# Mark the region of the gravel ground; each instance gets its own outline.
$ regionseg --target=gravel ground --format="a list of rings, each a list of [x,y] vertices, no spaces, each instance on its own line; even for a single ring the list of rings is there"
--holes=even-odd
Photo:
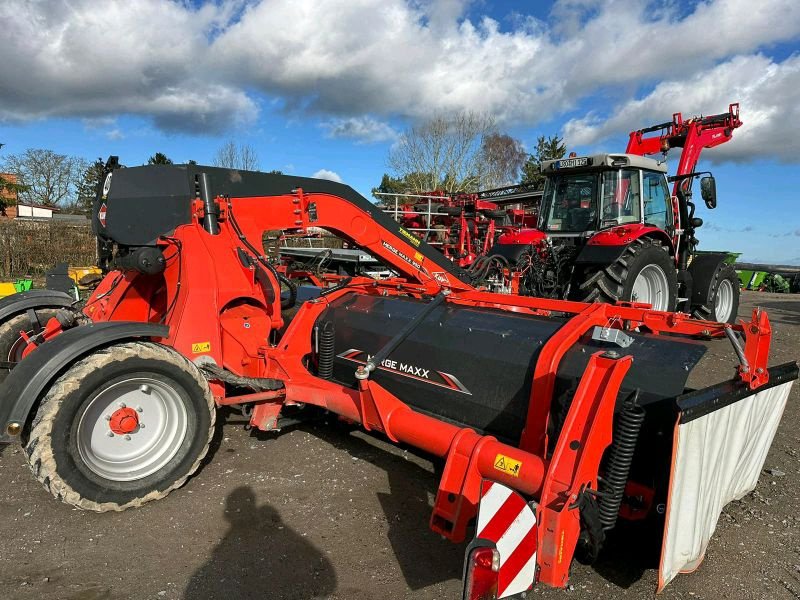
[[[32,479],[19,448],[5,447],[0,458],[0,598],[87,600],[134,599],[288,599],[331,598],[360,600],[394,598],[447,599],[459,598],[463,548],[439,539],[426,528],[437,483],[430,462],[364,434],[320,425],[303,425],[275,436],[251,434],[242,428],[240,419],[230,418],[219,434],[212,460],[183,488],[161,501],[119,514],[89,514],[57,502]],[[679,576],[661,596],[665,599],[800,599],[800,389],[796,384],[756,491],[725,509],[702,566],[693,574]],[[568,590],[537,589],[532,598],[643,598],[654,596],[657,572],[638,557],[635,543],[609,550],[596,567],[574,564]],[[800,296],[745,293],[740,314],[747,317],[756,302],[769,309],[774,329],[772,364],[800,359]],[[693,375],[695,385],[705,385],[729,377],[733,359],[726,342],[712,342],[711,351]]]

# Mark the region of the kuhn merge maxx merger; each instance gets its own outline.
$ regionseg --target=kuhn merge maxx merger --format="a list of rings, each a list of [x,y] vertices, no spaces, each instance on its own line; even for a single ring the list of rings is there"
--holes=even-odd
[[[540,584],[564,587],[577,546],[594,556],[619,517],[640,522],[654,544],[662,544],[659,585],[700,562],[723,505],[754,488],[797,371],[796,363],[767,368],[771,331],[766,312],[755,311],[750,322],[734,325],[703,321],[634,304],[591,304],[475,291],[464,272],[346,186],[327,181],[189,165],[151,166],[114,170],[112,160],[93,215],[102,257],[112,270],[81,309],[68,297],[45,291],[17,294],[0,302],[0,351],[8,373],[0,389],[0,441],[23,443],[33,473],[53,495],[74,506],[95,511],[123,510],[166,495],[193,474],[209,447],[218,405],[248,405],[251,425],[269,432],[306,404],[321,407],[389,438],[446,459],[429,526],[454,542],[464,539],[476,524],[465,567],[465,598],[505,598]],[[379,282],[365,277],[344,278],[331,287],[281,290],[282,277],[263,255],[263,232],[323,226],[385,261],[400,276]],[[705,351],[697,336],[730,338],[739,362],[734,379],[700,390],[686,390],[686,379]]]

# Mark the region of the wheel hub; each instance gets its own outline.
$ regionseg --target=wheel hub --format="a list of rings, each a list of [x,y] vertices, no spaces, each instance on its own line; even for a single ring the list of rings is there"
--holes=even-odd
[[[139,426],[139,419],[136,411],[128,407],[117,409],[111,416],[109,423],[110,430],[115,434],[120,435],[129,434],[137,430]]]

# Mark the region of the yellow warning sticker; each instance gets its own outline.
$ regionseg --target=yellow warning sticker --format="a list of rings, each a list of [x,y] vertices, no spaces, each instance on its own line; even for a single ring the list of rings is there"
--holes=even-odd
[[[417,261],[422,262],[424,261],[424,257],[421,253],[417,252],[416,252],[414,256]]]
[[[211,346],[210,342],[199,342],[192,344],[192,353],[195,354],[207,352],[211,351]]]
[[[521,461],[516,460],[508,456],[501,454],[497,454],[494,463],[494,468],[507,474],[515,477],[519,477],[519,473],[522,465]]]

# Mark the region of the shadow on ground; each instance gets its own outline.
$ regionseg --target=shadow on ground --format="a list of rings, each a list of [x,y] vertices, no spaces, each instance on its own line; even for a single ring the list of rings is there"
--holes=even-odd
[[[429,527],[432,506],[428,496],[435,494],[439,481],[433,470],[428,470],[411,460],[376,447],[369,442],[352,435],[342,427],[320,425],[306,426],[304,430],[361,460],[367,461],[386,472],[390,489],[389,493],[378,492],[377,496],[388,525],[387,536],[408,587],[415,591],[435,584],[454,579],[461,579],[466,544],[454,544],[433,533]]]
[[[229,529],[223,540],[214,548],[210,560],[192,575],[184,595],[184,600],[225,600],[254,599],[286,600],[316,598],[326,598],[333,594],[338,583],[331,562],[306,539],[295,532],[282,521],[277,511],[268,505],[255,506],[255,494],[249,486],[241,486],[231,492],[226,501],[225,517],[229,524]]]

